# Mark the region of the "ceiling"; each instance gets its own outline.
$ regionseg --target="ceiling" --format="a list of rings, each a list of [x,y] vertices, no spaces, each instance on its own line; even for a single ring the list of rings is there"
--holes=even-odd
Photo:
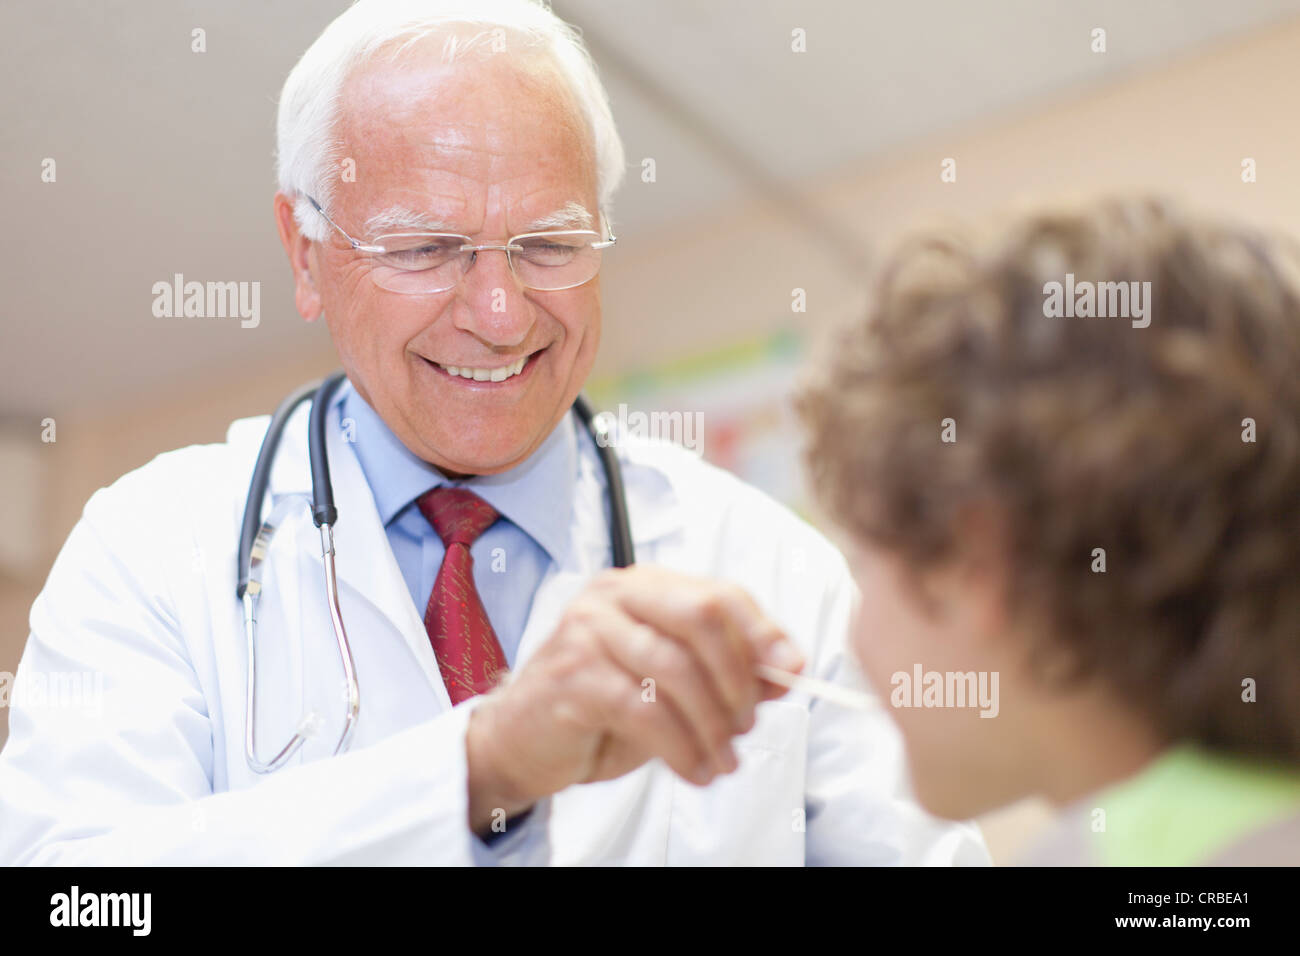
[[[0,164],[6,227],[0,241],[6,282],[0,300],[4,369],[0,384],[0,419],[20,420],[90,405],[135,400],[254,364],[263,367],[323,339],[323,328],[305,328],[292,309],[287,272],[272,221],[274,108],[280,85],[299,54],[346,3],[335,0],[209,0],[58,0],[7,4],[0,11],[0,101],[5,119]],[[656,189],[624,188],[616,204],[617,231],[625,236],[689,225],[726,204],[760,195],[782,196],[792,207],[802,185],[856,166],[918,139],[965,128],[1142,70],[1300,13],[1300,0],[1104,0],[1070,4],[1025,0],[870,2],[815,0],[554,0],[556,12],[583,28],[606,80],[635,180],[644,156],[656,161]],[[152,316],[153,284],[179,273],[197,279],[260,281],[262,322],[255,330],[221,319],[162,319]],[[1090,30],[1107,29],[1107,53],[1089,51]],[[41,162],[48,156],[57,162],[57,182],[41,182]],[[806,30],[807,53],[791,53],[791,30]],[[191,53],[191,30],[206,30],[207,52]]]

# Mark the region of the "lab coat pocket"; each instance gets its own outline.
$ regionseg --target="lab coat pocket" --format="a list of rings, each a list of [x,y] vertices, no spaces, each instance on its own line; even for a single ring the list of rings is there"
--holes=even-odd
[[[675,782],[667,860],[670,865],[802,865],[804,861],[804,802],[808,712],[803,705],[785,701],[767,701],[758,706],[755,728],[733,742],[740,767],[734,772],[718,778],[707,787],[697,787],[678,778]]]

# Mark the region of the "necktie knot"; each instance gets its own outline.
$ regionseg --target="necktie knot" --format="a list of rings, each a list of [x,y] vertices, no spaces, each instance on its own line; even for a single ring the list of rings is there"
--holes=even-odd
[[[463,544],[468,548],[489,527],[497,520],[500,514],[489,504],[469,489],[440,486],[422,495],[417,501],[418,507],[440,536],[446,548],[454,544]]]

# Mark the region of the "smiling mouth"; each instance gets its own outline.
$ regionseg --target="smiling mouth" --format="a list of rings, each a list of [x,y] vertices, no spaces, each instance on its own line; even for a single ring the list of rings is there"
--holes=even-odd
[[[428,363],[450,376],[478,383],[500,383],[521,375],[534,363],[534,359],[546,349],[540,349],[508,365],[488,368],[449,365],[426,359]]]

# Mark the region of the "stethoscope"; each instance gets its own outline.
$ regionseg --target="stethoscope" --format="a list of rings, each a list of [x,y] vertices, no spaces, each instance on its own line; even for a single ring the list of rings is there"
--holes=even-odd
[[[309,423],[309,455],[312,489],[312,517],[320,533],[326,594],[334,634],[346,681],[346,720],[333,754],[338,754],[347,748],[359,715],[360,696],[354,663],[338,600],[333,527],[337,520],[327,454],[327,414],[332,396],[347,376],[341,371],[318,382],[305,384],[286,397],[273,414],[254,467],[242,523],[238,555],[237,599],[242,603],[247,659],[245,753],[249,768],[258,773],[274,772],[286,763],[314,732],[312,717],[304,717],[290,741],[270,760],[262,763],[256,755],[255,734],[256,657],[255,652],[256,612],[262,590],[261,579],[271,538],[301,498],[288,496],[280,500],[263,523],[261,516],[274,456],[287,421],[302,402],[312,401]],[[605,474],[610,511],[610,535],[614,567],[628,567],[635,561],[621,471],[605,421],[595,418],[589,405],[580,394],[572,405],[594,441]]]

